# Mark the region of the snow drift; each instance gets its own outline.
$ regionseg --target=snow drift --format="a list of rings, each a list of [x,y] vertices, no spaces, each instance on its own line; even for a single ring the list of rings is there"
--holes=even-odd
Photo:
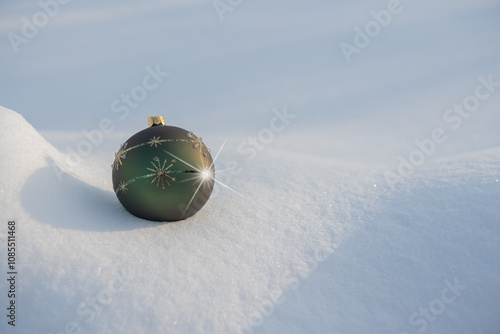
[[[428,164],[394,190],[386,185],[383,166],[353,164],[281,150],[267,150],[250,163],[243,163],[241,172],[224,181],[245,197],[219,186],[204,209],[190,219],[174,223],[153,223],[133,217],[122,208],[112,191],[108,175],[90,173],[73,165],[16,112],[0,108],[0,208],[2,223],[15,218],[18,228],[18,325],[14,328],[1,321],[2,332],[25,333],[59,333],[79,328],[82,333],[211,333],[266,332],[414,333],[424,328],[441,333],[471,332],[492,333],[500,328],[496,311],[500,305],[500,211],[499,206],[500,148],[468,154]],[[434,315],[446,280],[453,283],[455,279],[468,288]],[[239,159],[236,154],[224,153],[216,163]],[[430,308],[430,319],[419,313],[419,308]],[[1,260],[0,269],[7,273],[6,261]],[[4,244],[6,234],[3,228],[0,241]],[[1,246],[2,259],[7,247]]]

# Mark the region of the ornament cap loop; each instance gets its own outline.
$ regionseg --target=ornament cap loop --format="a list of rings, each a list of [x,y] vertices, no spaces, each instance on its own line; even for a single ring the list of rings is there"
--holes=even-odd
[[[164,119],[164,117],[160,116],[149,116],[148,119],[148,125],[151,126],[166,125],[166,123]]]

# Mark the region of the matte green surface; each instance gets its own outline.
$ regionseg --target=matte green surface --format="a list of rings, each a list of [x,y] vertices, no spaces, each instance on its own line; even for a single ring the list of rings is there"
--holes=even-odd
[[[212,158],[207,148],[196,136],[181,128],[169,126],[153,126],[134,135],[127,141],[117,154],[113,168],[113,186],[118,198],[124,207],[135,216],[145,219],[156,221],[174,221],[184,219],[193,215],[204,206],[211,194],[214,183],[214,170]],[[209,177],[203,178],[202,171],[206,171]]]

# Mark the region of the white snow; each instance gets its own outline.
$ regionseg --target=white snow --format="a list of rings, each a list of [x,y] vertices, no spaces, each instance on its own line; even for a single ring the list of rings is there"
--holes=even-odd
[[[393,192],[384,182],[384,169],[370,165],[342,163],[281,150],[263,151],[251,164],[240,160],[241,174],[224,180],[246,199],[220,186],[205,208],[192,218],[182,222],[161,224],[144,221],[130,215],[119,205],[109,182],[110,170],[82,174],[74,167],[17,113],[2,107],[0,114],[1,174],[10,176],[1,179],[3,221],[14,218],[18,221],[19,276],[18,332],[60,333],[69,322],[88,333],[244,332],[255,327],[254,331],[266,333],[291,332],[409,332],[418,328],[408,322],[409,316],[439,297],[447,279],[468,286],[429,326],[436,332],[493,332],[498,325],[497,309],[500,298],[499,181],[499,148],[472,153],[431,163]],[[217,167],[236,157],[222,151]],[[105,292],[113,284],[123,288],[115,293]],[[125,277],[123,285],[114,282],[122,271]],[[7,272],[6,261],[2,261],[2,271]]]
[[[498,2],[493,0],[400,1],[404,9],[347,63],[339,47],[342,42],[353,43],[354,27],[365,27],[375,12],[388,8],[389,0],[353,2],[232,1],[234,8],[220,21],[212,1],[134,1],[68,2],[15,53],[7,34],[23,34],[23,16],[30,20],[43,9],[38,1],[1,2],[0,8],[0,121],[0,333],[29,333],[350,333],[446,333],[500,333],[500,156],[500,85]],[[148,222],[132,216],[120,205],[112,189],[110,165],[121,143],[147,126],[147,116],[164,115],[168,123],[194,131],[211,148],[216,160],[217,185],[206,207],[186,221],[171,223]],[[16,327],[8,325],[7,221],[16,220]],[[134,108],[119,99],[143,87],[145,76],[157,68],[166,73]],[[419,153],[415,140],[428,142],[437,128],[447,137],[427,155]],[[469,114],[447,113],[457,104],[470,103],[477,92],[489,95]],[[418,161],[413,171],[392,184],[386,175],[399,176],[400,159]],[[79,162],[72,153],[89,141],[84,132],[95,140]],[[112,123],[113,131],[95,133],[105,119]],[[284,123],[272,121],[285,110],[294,116]],[[476,88],[489,77],[494,83],[490,88]]]

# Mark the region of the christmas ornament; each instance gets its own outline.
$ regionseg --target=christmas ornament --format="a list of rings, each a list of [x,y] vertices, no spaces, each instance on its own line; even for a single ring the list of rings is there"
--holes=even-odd
[[[209,150],[202,141],[202,137],[197,137],[191,132],[181,128],[167,125],[161,116],[149,117],[148,122],[150,127],[135,134],[123,144],[115,156],[112,175],[113,187],[120,202],[130,213],[140,218],[156,221],[175,221],[184,219],[193,215],[201,209],[210,197],[214,184],[214,172],[213,160]]]

